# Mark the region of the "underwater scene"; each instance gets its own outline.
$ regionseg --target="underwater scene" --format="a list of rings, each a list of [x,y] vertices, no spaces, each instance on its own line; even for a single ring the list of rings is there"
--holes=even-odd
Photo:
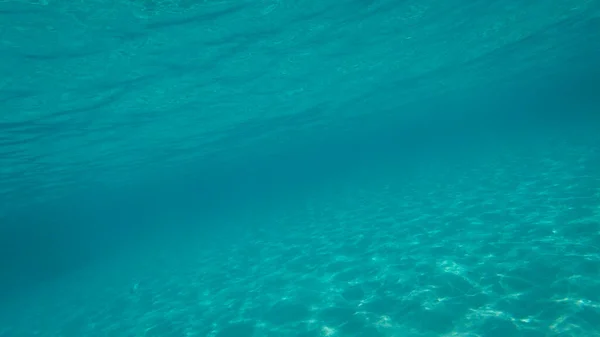
[[[600,0],[515,1],[417,0],[0,0],[0,337],[568,337],[600,337]]]

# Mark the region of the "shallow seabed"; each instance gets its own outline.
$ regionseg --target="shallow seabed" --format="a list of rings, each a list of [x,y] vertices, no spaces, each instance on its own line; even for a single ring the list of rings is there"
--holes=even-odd
[[[3,337],[40,336],[143,336],[148,337],[191,336],[231,337],[294,336],[600,336],[600,212],[599,143],[576,143],[539,139],[531,142],[497,147],[492,152],[453,159],[449,156],[424,161],[407,170],[391,164],[342,184],[334,184],[314,195],[262,216],[258,215],[221,235],[219,244],[208,245],[202,238],[151,244],[128,257],[76,273],[31,295],[31,301],[22,300],[2,324]]]

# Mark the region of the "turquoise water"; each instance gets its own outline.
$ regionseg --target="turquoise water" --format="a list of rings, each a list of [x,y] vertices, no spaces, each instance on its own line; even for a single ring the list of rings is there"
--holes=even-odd
[[[0,0],[0,337],[194,337],[333,336],[337,337],[498,336],[600,336],[600,0],[528,1],[243,1],[118,1]]]

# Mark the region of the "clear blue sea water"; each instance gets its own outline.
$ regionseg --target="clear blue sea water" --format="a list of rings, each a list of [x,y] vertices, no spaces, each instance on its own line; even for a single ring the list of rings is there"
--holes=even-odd
[[[504,337],[600,337],[600,0],[525,1],[405,0],[298,1],[278,0],[0,0],[0,337]]]

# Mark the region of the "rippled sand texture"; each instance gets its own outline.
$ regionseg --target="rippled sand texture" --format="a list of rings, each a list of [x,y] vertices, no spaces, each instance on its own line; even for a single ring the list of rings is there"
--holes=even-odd
[[[170,337],[356,336],[367,337],[416,336],[598,336],[600,328],[600,147],[546,141],[542,138],[536,146],[525,145],[459,160],[429,161],[410,174],[395,166],[379,171],[381,175],[362,182],[351,182],[304,200],[295,201],[288,209],[273,210],[235,228],[262,228],[262,231],[228,231],[218,246],[210,249],[202,240],[167,242],[163,248],[154,247],[134,258],[111,262],[106,268],[92,269],[45,289],[43,293],[12,307],[9,322],[2,322],[5,337],[35,336],[36,331],[47,337],[111,336]]]
[[[329,129],[364,114],[411,114],[406,105],[445,93],[471,95],[470,90],[485,88],[494,91],[495,86],[516,81],[536,81],[581,64],[579,57],[593,50],[600,36],[600,3],[596,0],[531,1],[343,1],[141,1],[4,0],[0,2],[1,33],[0,92],[0,191],[2,212],[24,204],[56,198],[84,185],[125,183],[151,173],[204,160],[230,160],[246,154],[271,152],[273,148],[327,134]]]

